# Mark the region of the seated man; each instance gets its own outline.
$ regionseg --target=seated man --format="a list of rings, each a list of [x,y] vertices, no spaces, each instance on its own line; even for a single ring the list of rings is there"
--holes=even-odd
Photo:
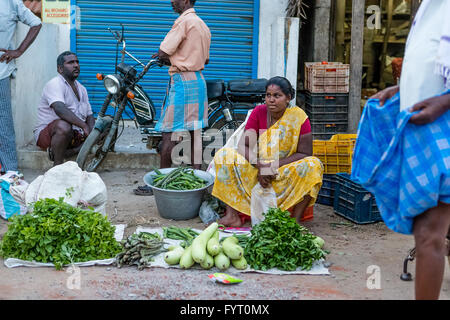
[[[76,155],[81,148],[82,144],[93,128],[95,123],[86,88],[76,80],[80,73],[80,68],[77,56],[73,52],[66,51],[59,55],[57,59],[57,71],[60,74],[52,79],[45,85],[40,103],[38,107],[38,124],[34,130],[36,144],[41,148],[48,151],[50,160],[56,165],[62,164],[66,158]]]

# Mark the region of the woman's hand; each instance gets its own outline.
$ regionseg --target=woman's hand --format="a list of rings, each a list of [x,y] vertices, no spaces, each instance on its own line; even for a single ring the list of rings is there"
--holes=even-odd
[[[450,94],[434,97],[425,100],[414,105],[410,110],[410,112],[420,111],[418,113],[413,115],[410,119],[410,122],[417,125],[421,125],[431,123],[433,122],[442,115],[446,112],[450,110]]]
[[[263,188],[267,188],[271,185],[272,181],[276,179],[277,173],[273,168],[271,163],[263,163],[259,162],[256,166],[258,170],[258,181]]]
[[[370,97],[370,99],[379,99],[380,101],[380,106],[383,106],[386,100],[390,99],[391,98],[396,94],[397,94],[399,90],[399,86],[398,85],[396,86],[389,87],[375,94],[374,96]]]

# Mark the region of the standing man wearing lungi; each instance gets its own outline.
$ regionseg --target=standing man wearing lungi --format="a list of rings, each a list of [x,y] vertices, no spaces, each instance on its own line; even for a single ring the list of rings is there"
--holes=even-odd
[[[12,171],[17,171],[18,169],[14,127],[11,104],[11,77],[16,71],[14,60],[20,57],[34,41],[40,31],[41,25],[41,20],[25,7],[22,0],[1,0],[0,3],[0,156],[1,172]],[[14,42],[13,40],[17,24],[19,21],[29,26],[30,28],[25,38],[16,50],[14,48]]]
[[[388,88],[372,97],[365,108],[360,124],[353,162],[352,177],[357,179],[370,191],[374,194],[384,221],[388,227],[397,232],[405,234],[413,234],[416,246],[416,266],[415,295],[416,299],[438,299],[443,281],[445,266],[445,256],[450,254],[447,237],[450,233],[450,21],[450,0],[424,0],[414,20],[406,46],[404,62],[399,86]]]
[[[161,44],[158,53],[152,56],[157,57],[164,63],[170,66],[169,71],[170,81],[165,99],[161,116],[155,128],[158,131],[162,132],[162,143],[160,152],[161,160],[160,168],[170,168],[172,164],[172,151],[178,141],[177,137],[172,133],[189,132],[191,144],[190,159],[193,168],[200,169],[202,161],[202,149],[201,130],[208,124],[208,103],[206,83],[202,71],[209,60],[209,52],[211,40],[211,34],[207,25],[196,13],[194,8],[195,0],[171,0],[172,9],[180,15],[177,19]],[[138,195],[151,195],[151,188],[142,185],[133,191]],[[184,154],[189,153],[188,150],[183,150]]]

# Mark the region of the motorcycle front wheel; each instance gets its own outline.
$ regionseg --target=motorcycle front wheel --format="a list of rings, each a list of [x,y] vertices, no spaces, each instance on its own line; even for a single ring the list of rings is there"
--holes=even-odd
[[[105,142],[106,137],[109,133],[111,129],[111,121],[103,132],[95,128],[93,130],[83,144],[82,148],[81,148],[76,160],[77,163],[81,169],[88,172],[92,172],[96,171],[105,158],[108,152],[111,151],[111,147],[108,148],[107,152],[103,152],[102,149]]]

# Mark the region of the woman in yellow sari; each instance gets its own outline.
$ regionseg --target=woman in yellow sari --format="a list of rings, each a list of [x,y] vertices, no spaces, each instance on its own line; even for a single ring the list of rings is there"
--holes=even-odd
[[[245,131],[240,140],[238,149],[223,148],[218,151],[214,158],[216,174],[212,195],[225,203],[227,207],[224,217],[219,220],[220,224],[231,227],[238,227],[243,224],[239,214],[250,216],[251,212],[251,191],[258,182],[264,189],[272,186],[276,194],[278,208],[291,211],[294,218],[300,223],[307,208],[313,206],[322,184],[323,166],[319,159],[312,157],[312,140],[311,127],[307,116],[303,110],[296,106],[292,107],[288,105],[295,95],[295,91],[288,80],[282,77],[273,77],[266,84],[266,104],[258,106],[253,110],[246,124]]]

